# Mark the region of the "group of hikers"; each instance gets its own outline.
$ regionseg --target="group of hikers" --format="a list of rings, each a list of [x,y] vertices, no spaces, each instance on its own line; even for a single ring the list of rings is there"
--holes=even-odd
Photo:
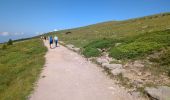
[[[47,40],[48,39],[50,48],[52,49],[53,42],[54,44],[55,42],[55,47],[59,46],[58,45],[58,37],[56,36],[52,37],[54,36],[50,36],[47,38],[46,36],[41,37],[42,39]]]

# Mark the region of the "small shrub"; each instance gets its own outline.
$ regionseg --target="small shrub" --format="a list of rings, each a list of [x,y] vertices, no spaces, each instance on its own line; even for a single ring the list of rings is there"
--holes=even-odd
[[[127,44],[116,47],[113,47],[110,51],[110,56],[114,57],[112,58],[120,59],[124,59],[128,58],[129,59],[137,57],[146,54],[144,53],[149,53],[157,48],[161,47],[160,46],[160,45],[154,42],[133,42],[128,44]]]
[[[93,48],[87,47],[89,48],[85,48],[83,51],[83,55],[87,57],[96,57],[100,55],[101,53],[97,48]]]
[[[103,48],[108,48],[114,45],[116,40],[112,39],[108,39],[104,38],[103,39],[97,40],[90,43],[83,48],[89,47],[96,48],[105,49]]]
[[[92,42],[85,46],[84,45],[83,55],[85,55],[87,57],[96,57],[100,55],[102,53],[97,49],[102,49],[106,48],[106,49],[114,45],[114,41],[112,39],[108,39],[104,38],[105,39],[100,39]]]
[[[64,34],[69,34],[73,33],[69,31]]]
[[[13,43],[12,39],[9,39],[8,43],[7,41],[7,45],[13,45]]]
[[[5,44],[2,46],[2,50],[8,49],[7,48],[7,46]]]
[[[111,56],[114,58],[118,59],[122,59],[124,54],[122,54],[124,53],[120,51],[119,48],[113,48],[112,50],[111,48],[110,55]]]

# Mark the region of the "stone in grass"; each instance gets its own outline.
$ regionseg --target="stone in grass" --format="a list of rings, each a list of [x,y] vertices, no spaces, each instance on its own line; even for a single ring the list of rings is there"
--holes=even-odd
[[[145,91],[147,94],[151,99],[152,100],[170,100],[170,87],[164,86],[160,86],[156,88],[154,87],[147,87],[146,86]]]
[[[122,74],[126,71],[125,70],[121,68],[122,69],[118,68],[115,68],[117,69],[114,69],[110,72],[114,75],[117,75]]]
[[[111,64],[107,63],[102,63],[102,67],[107,68],[108,68],[108,66]],[[110,69],[111,68],[109,68],[109,69]]]
[[[59,41],[60,44],[66,44],[62,41]]]
[[[74,47],[74,45],[70,44],[69,44],[65,46],[67,47],[67,48],[72,50]]]
[[[141,67],[145,67],[144,66],[141,61],[135,61],[133,65],[136,67],[143,68]]]
[[[116,43],[115,46],[118,46],[122,44],[123,43]]]
[[[150,26],[146,25],[142,27],[144,29],[149,27]]]
[[[80,48],[74,48],[73,50],[76,52],[80,52]]]
[[[96,62],[97,60],[97,63],[101,64],[105,63],[109,63],[110,62],[106,59],[101,58],[97,58]]]
[[[107,68],[112,70],[113,69],[117,69],[115,68],[122,69],[123,68],[122,64],[115,64],[103,63],[102,66],[103,67]]]
[[[121,64],[110,64],[110,66],[112,69],[116,69],[117,68],[122,69],[123,67],[123,65]]]

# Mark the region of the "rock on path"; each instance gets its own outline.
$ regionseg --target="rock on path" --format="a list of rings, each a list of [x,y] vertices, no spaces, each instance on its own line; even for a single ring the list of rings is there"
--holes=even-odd
[[[136,100],[138,99],[132,97],[127,91],[114,84],[114,81],[108,78],[97,65],[91,63],[87,61],[87,60],[76,53],[60,45],[60,46],[54,49],[50,49],[48,48],[48,52],[47,52],[45,57],[46,59],[46,63],[44,68],[41,74],[41,78],[38,80],[37,85],[35,88],[35,90],[31,96],[30,95],[30,100]],[[45,45],[48,47],[48,42],[45,42]]]

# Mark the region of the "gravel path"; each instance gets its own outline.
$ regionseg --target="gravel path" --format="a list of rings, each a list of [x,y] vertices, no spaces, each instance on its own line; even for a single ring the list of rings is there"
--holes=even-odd
[[[101,68],[97,67],[97,65],[90,62],[86,60],[86,59],[74,52],[69,50],[66,48],[60,45],[59,47],[53,49],[49,49],[48,44],[46,41],[45,44],[48,48],[48,51],[45,57],[46,57],[46,63],[44,69],[41,74],[41,78],[39,79],[37,83],[37,87],[35,87],[35,91],[33,93],[30,98],[30,100],[136,100],[122,88],[121,88],[115,84],[113,80],[109,79],[110,78],[103,73]]]

